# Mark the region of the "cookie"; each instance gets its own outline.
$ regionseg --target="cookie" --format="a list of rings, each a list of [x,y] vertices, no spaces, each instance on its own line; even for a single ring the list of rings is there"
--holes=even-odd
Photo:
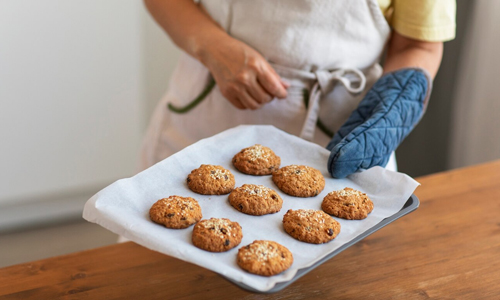
[[[239,211],[246,214],[258,216],[262,215],[275,213],[281,210],[283,202],[282,198],[273,190],[262,185],[248,184],[244,184],[244,185],[233,190],[229,196],[229,201],[232,206]]]
[[[252,243],[239,249],[237,256],[237,264],[244,270],[250,273],[263,276],[272,276],[280,273],[288,269],[293,264],[293,255],[287,248],[277,243],[272,241],[257,240]]]
[[[284,167],[273,173],[272,177],[273,181],[278,187],[280,190],[289,195],[299,197],[312,197],[317,195],[324,189],[325,183],[325,179],[319,170],[308,166],[300,165],[290,165]]]
[[[330,216],[321,210],[303,209],[297,210],[290,210],[283,216],[283,226],[285,230],[289,235],[298,240],[304,242],[316,244],[320,244],[328,242],[334,239],[339,233],[341,227],[339,223]]]
[[[257,143],[256,145],[243,149],[233,157],[232,161],[234,166],[241,172],[246,174],[253,175],[269,175],[279,168],[281,161],[280,157],[275,154],[270,148],[263,146]]]
[[[231,192],[234,188],[235,184],[235,180],[233,175],[230,171],[226,169],[221,166],[215,165],[208,165],[202,164],[199,168],[194,170],[188,175],[187,180],[187,184],[189,188],[194,192],[205,195],[218,195],[227,194]]]
[[[169,228],[179,229],[186,228],[199,221],[202,217],[201,208],[196,200],[190,197],[183,197],[174,195],[167,198],[160,199],[151,207],[149,212],[151,220],[156,223],[161,224]]]
[[[373,202],[368,197],[366,194],[354,189],[345,187],[343,190],[333,191],[327,194],[324,199],[321,206],[324,211],[329,214],[341,218],[351,220],[356,220],[365,219],[369,213],[373,210],[374,206]]]
[[[242,238],[242,228],[237,222],[233,222],[225,218],[212,218],[200,221],[194,226],[192,236],[192,241],[195,246],[201,249],[212,252],[222,252],[227,251],[239,245]]]

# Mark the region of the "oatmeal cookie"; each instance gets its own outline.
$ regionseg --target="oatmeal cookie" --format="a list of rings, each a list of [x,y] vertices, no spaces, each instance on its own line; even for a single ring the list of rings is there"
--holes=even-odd
[[[222,252],[227,251],[239,245],[243,236],[241,227],[237,222],[233,222],[225,218],[212,218],[200,221],[194,226],[192,236],[192,241],[195,246],[201,249],[212,252]]]
[[[169,228],[179,229],[186,228],[199,221],[202,217],[201,208],[196,200],[190,197],[183,197],[174,195],[167,198],[160,199],[151,207],[149,212],[151,220],[156,223],[161,224]]]
[[[283,226],[286,232],[295,239],[308,243],[319,244],[328,242],[334,239],[340,233],[340,224],[329,215],[320,210],[304,209],[300,209],[298,210],[290,210],[283,216]]]
[[[199,168],[194,170],[188,175],[187,180],[187,184],[189,188],[194,192],[205,195],[218,195],[227,194],[231,192],[234,188],[235,184],[235,180],[233,175],[230,171],[226,169],[221,166],[215,165],[210,165],[202,164]]]
[[[329,214],[341,218],[351,220],[356,220],[365,219],[375,206],[366,194],[354,189],[346,187],[343,190],[333,191],[327,194],[324,199],[321,206],[324,211]]]
[[[269,175],[279,168],[281,161],[280,157],[275,154],[270,148],[263,146],[257,143],[256,145],[243,149],[233,157],[232,161],[234,166],[241,172],[246,174],[253,175]]]
[[[239,249],[237,257],[237,263],[241,268],[250,273],[263,276],[271,276],[276,275],[288,269],[293,264],[293,255],[287,248],[277,243],[272,241],[257,240],[252,243]]]
[[[325,179],[319,170],[308,166],[300,165],[290,165],[284,167],[273,173],[272,177],[273,181],[278,187],[280,190],[289,195],[299,197],[313,197],[319,194],[324,189],[325,183]]]
[[[233,190],[229,196],[229,201],[232,206],[239,211],[247,214],[259,216],[262,215],[275,213],[281,210],[283,202],[282,198],[273,190],[262,185],[248,184],[244,184],[244,185]]]

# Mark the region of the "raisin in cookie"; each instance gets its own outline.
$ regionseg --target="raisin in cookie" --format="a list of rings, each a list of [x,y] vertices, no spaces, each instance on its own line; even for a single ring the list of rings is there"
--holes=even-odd
[[[334,239],[340,233],[340,224],[329,215],[320,210],[304,209],[300,209],[298,210],[290,210],[283,216],[283,226],[286,232],[295,239],[308,243],[319,244],[328,242]]]
[[[253,175],[269,175],[279,168],[281,161],[280,157],[275,154],[270,148],[263,146],[257,143],[256,145],[243,149],[233,157],[232,161],[234,166],[241,172],[246,174]]]
[[[273,181],[278,187],[280,190],[289,195],[299,197],[313,197],[319,194],[324,189],[325,183],[325,179],[319,170],[308,166],[300,165],[290,165],[284,167],[273,173],[272,177]]]
[[[149,213],[151,220],[156,223],[161,224],[169,228],[179,229],[186,228],[199,221],[202,217],[201,208],[196,200],[190,197],[181,197],[176,195],[161,199],[151,206]]]
[[[259,216],[262,215],[275,213],[281,210],[283,202],[282,198],[273,190],[262,185],[248,184],[244,184],[244,185],[233,190],[229,196],[229,201],[231,205],[239,211],[247,214]]]
[[[373,210],[374,206],[373,203],[366,194],[354,189],[345,187],[343,190],[333,191],[327,194],[324,199],[321,206],[324,211],[329,214],[341,218],[351,220],[356,220],[365,219],[369,213]]]
[[[194,170],[188,175],[187,180],[187,184],[190,189],[195,192],[200,194],[207,195],[218,195],[227,194],[231,192],[234,188],[235,184],[235,180],[233,175],[230,171],[226,169],[221,166],[215,165],[208,165],[202,164],[199,168]]]
[[[212,218],[200,221],[194,226],[192,236],[192,241],[195,246],[201,249],[212,252],[222,252],[230,250],[240,244],[242,237],[242,228],[237,222],[233,222],[225,218]]]
[[[272,241],[257,240],[252,243],[239,249],[237,257],[237,263],[241,268],[250,273],[263,276],[272,276],[280,273],[288,269],[293,264],[293,257],[291,252],[285,247],[277,243]]]

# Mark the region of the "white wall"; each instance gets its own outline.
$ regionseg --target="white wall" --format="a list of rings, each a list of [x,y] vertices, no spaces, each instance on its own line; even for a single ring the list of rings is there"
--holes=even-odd
[[[154,108],[159,100],[163,95],[167,87],[168,81],[180,55],[180,51],[171,41],[166,34],[157,24],[149,14],[145,8],[141,6],[140,15],[142,22],[141,32],[142,42],[142,60],[144,91],[144,96],[146,100],[145,115],[145,120],[148,120]]]
[[[152,108],[164,90],[178,52],[146,13],[141,1],[125,0],[42,0],[1,0],[0,5],[0,209],[5,214],[5,207],[69,199],[76,195],[84,199],[115,180],[133,175],[136,170],[138,152],[143,133]]]

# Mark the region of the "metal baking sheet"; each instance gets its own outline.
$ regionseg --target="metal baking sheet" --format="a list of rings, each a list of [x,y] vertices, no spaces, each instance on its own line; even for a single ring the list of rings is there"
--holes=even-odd
[[[400,211],[390,217],[386,218],[376,225],[342,246],[310,267],[300,269],[291,281],[277,283],[272,289],[263,292],[255,289],[243,283],[232,280],[233,279],[222,276],[229,281],[244,289],[252,292],[269,294],[270,293],[274,293],[282,290],[293,283],[300,278],[343,251],[377,231],[398,219],[416,210],[420,204],[419,200],[413,193]]]

